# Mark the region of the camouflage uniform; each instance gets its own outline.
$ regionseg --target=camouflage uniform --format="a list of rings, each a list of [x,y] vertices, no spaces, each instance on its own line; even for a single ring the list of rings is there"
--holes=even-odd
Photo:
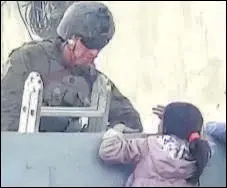
[[[25,44],[11,53],[8,61],[12,64],[2,81],[1,86],[1,130],[16,131],[18,128],[24,83],[30,72],[35,71],[40,73],[44,82],[44,104],[48,105],[63,106],[87,106],[88,104],[85,99],[90,99],[90,97],[92,86],[98,74],[102,74],[100,71],[85,69],[82,67],[76,67],[69,71],[64,65],[64,61],[61,57],[60,47],[57,41],[47,41],[32,42]],[[110,127],[118,123],[123,123],[129,127],[134,128],[139,128],[142,132],[142,127],[139,115],[127,98],[122,95],[112,82],[112,96],[109,117]],[[77,95],[77,100],[71,101],[63,98],[59,104],[52,101],[49,97],[57,84],[59,84],[57,88],[64,90],[63,86],[66,87],[64,79],[69,76],[73,76],[74,80],[81,83],[74,91],[74,94],[69,92],[66,96]],[[50,117],[45,120],[41,118],[41,131],[63,131],[67,130],[69,118],[56,118]],[[54,120],[58,125],[54,125]],[[82,96],[78,95],[82,92]],[[85,82],[84,83],[82,78],[84,78]],[[63,72],[63,77],[61,74]]]

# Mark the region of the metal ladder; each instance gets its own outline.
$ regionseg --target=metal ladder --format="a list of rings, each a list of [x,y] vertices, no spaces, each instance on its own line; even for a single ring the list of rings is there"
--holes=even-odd
[[[21,108],[20,119],[18,132],[25,133],[31,133],[38,132],[39,130],[40,117],[43,116],[74,117],[79,117],[79,121],[81,125],[81,128],[87,128],[87,132],[100,132],[106,129],[108,124],[109,109],[111,96],[111,86],[108,79],[103,75],[99,75],[96,81],[93,85],[92,93],[91,98],[91,107],[50,107],[42,106],[43,94],[43,82],[39,73],[35,72],[31,72],[25,82]]]

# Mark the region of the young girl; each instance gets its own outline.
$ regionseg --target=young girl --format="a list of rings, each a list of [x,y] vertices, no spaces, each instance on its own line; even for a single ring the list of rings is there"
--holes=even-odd
[[[131,139],[127,138],[120,130],[110,129],[104,134],[99,152],[101,158],[108,163],[134,164],[134,171],[130,176],[125,186],[127,187],[131,187],[176,186],[192,186],[199,183],[199,178],[211,155],[211,151],[208,142],[200,138],[200,134],[203,123],[203,118],[199,109],[193,105],[188,103],[177,102],[167,105],[164,109],[163,116],[159,117],[161,118],[162,135],[158,136],[149,136],[145,138],[135,138]]]

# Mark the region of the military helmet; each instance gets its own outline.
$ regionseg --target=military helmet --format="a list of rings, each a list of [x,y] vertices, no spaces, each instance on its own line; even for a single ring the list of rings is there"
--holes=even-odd
[[[69,39],[73,36],[81,37],[82,42],[90,49],[101,49],[110,41],[113,36],[115,31],[115,27],[113,17],[111,13],[107,7],[103,3],[97,2],[92,2],[94,1],[88,2],[76,2],[71,5],[65,12],[63,17],[57,29],[58,35],[65,40]]]

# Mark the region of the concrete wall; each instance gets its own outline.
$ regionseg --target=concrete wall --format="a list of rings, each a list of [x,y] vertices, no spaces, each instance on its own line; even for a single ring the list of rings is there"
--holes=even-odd
[[[116,24],[116,33],[109,45],[103,50],[97,59],[98,67],[111,78],[123,93],[130,98],[141,115],[146,131],[156,132],[156,122],[151,110],[152,106],[158,104],[165,104],[174,100],[185,100],[198,104],[205,116],[205,120],[225,119],[225,97],[224,92],[226,88],[226,21],[226,1],[200,2],[191,1],[185,2],[178,1],[174,2],[145,2],[141,1],[133,2],[111,2],[105,1],[113,13]],[[16,2],[7,2],[7,7],[3,8],[3,32],[1,46],[4,55],[1,59],[2,64],[10,50],[18,46],[24,41],[29,40],[28,34],[15,8]],[[220,113],[216,109],[216,105],[220,104]]]
[[[108,47],[105,48],[99,58],[100,63],[100,67],[118,86],[122,92],[132,100],[136,107],[140,112],[146,129],[153,131],[153,127],[152,122],[155,121],[151,110],[152,106],[158,103],[165,104],[174,100],[186,100],[194,103],[200,106],[207,120],[214,119],[225,119],[225,97],[224,93],[226,86],[225,78],[226,74],[226,57],[225,53],[226,47],[226,10],[225,2],[142,2],[105,2],[113,12],[116,23],[116,34]],[[215,107],[217,103],[221,103],[222,113],[218,115]]]

